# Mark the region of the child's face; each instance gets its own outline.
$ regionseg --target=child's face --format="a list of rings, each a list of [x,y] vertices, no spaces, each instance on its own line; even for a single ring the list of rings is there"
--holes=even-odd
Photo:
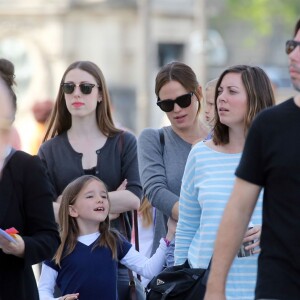
[[[109,203],[108,198],[107,191],[103,183],[96,180],[91,180],[81,191],[78,196],[74,204],[69,206],[69,214],[76,219],[80,230],[80,234],[87,234],[92,233],[98,231],[99,224],[105,220],[109,212]]]
[[[204,109],[205,114],[205,118],[206,122],[211,126],[214,118],[215,107],[214,100],[214,87],[210,87],[206,89],[205,98],[205,111]]]

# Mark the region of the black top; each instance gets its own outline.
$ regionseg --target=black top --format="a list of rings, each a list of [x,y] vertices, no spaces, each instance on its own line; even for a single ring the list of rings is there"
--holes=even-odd
[[[300,298],[300,109],[292,98],[285,102],[262,112],[258,115],[249,131],[241,160],[236,172],[238,177],[255,184],[264,187],[262,236],[260,244],[262,249],[258,263],[258,274],[256,292],[256,298],[267,298],[296,300]]]
[[[43,261],[43,260],[52,258],[60,242],[56,224],[54,218],[52,202],[53,197],[43,164],[37,156],[33,156],[21,151],[16,151],[4,167],[0,183],[0,229],[6,229],[14,226],[25,241],[25,251],[24,258],[19,258],[13,255],[8,255],[0,250],[0,300],[10,300],[14,299],[23,300],[39,300],[34,274],[32,270],[32,265]]]

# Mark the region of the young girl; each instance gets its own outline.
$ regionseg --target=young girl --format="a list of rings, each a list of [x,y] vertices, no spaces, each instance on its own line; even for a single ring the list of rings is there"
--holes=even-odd
[[[176,224],[171,219],[168,224],[169,228],[166,238],[160,240],[160,245],[155,254],[149,259],[137,252],[131,244],[115,230],[110,228],[109,216],[110,204],[107,188],[99,178],[91,175],[83,175],[70,183],[63,192],[59,215],[61,242],[53,261],[48,261],[43,264],[41,276],[39,282],[39,292],[41,300],[52,299],[55,283],[60,288],[63,296],[58,299],[63,300],[70,300],[74,299],[87,300],[95,299],[112,300],[118,299],[117,294],[117,275],[118,261],[137,273],[147,278],[151,278],[160,272],[165,262],[165,252],[170,241],[174,236]]]

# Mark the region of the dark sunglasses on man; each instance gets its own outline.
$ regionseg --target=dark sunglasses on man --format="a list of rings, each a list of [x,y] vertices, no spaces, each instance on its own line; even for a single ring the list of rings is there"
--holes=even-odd
[[[285,47],[286,54],[289,54],[294,51],[297,46],[300,46],[300,41],[290,40],[289,39],[286,43],[286,49]]]
[[[173,100],[169,99],[164,100],[160,100],[158,97],[158,100],[156,104],[159,106],[162,111],[167,112],[171,112],[174,108],[175,103],[181,107],[181,108],[185,108],[190,106],[191,104],[191,99],[194,93],[192,92],[185,94],[180,96]]]
[[[63,92],[66,94],[72,94],[74,91],[76,86],[79,86],[80,90],[83,94],[91,94],[92,90],[95,86],[99,87],[98,85],[89,83],[83,83],[77,84],[69,82],[70,83],[63,83],[61,84]]]

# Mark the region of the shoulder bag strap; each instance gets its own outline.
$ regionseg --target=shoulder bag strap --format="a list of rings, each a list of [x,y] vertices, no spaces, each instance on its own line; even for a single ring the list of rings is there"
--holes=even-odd
[[[129,277],[129,281],[130,295],[130,299],[133,300],[137,300],[137,298],[136,287],[134,278],[133,273],[130,269],[127,268]],[[127,232],[125,222],[124,214],[122,212],[120,215],[121,222],[121,226],[126,237],[127,239]],[[133,211],[136,212],[136,211],[137,210]],[[136,232],[135,235],[136,237]],[[139,279],[140,281],[140,278]]]
[[[162,151],[162,154],[164,150],[165,140],[164,135],[163,128],[159,128],[161,129],[158,129],[160,142]]]

